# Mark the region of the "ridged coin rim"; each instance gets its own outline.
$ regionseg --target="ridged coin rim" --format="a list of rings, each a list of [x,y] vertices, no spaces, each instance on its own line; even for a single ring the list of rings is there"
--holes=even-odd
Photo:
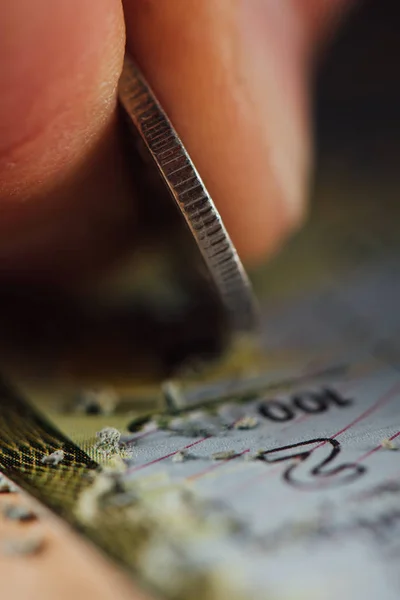
[[[141,137],[194,238],[207,266],[223,304],[227,311],[232,328],[237,331],[251,331],[256,323],[256,313],[255,302],[250,282],[234,246],[225,228],[221,218],[203,182],[183,144],[147,82],[131,58],[126,55],[119,85],[119,99],[126,113]]]

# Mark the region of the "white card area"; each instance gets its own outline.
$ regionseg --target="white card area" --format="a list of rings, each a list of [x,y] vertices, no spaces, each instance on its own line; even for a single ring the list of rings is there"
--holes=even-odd
[[[244,404],[222,407],[219,416],[196,418],[218,431],[216,435],[190,438],[168,432],[155,431],[135,435],[134,459],[129,470],[128,478],[156,488],[168,486],[192,490],[197,500],[207,499],[207,511],[216,524],[214,535],[191,535],[182,541],[185,557],[184,566],[199,565],[206,569],[222,569],[245,590],[246,598],[309,599],[394,600],[400,598],[400,404],[399,317],[400,298],[398,270],[391,264],[362,269],[338,290],[328,286],[317,294],[288,303],[273,320],[265,318],[264,343],[269,350],[291,349],[291,361],[278,372],[265,374],[269,381],[292,376],[296,382],[288,392],[272,394],[261,391],[255,399]],[[221,422],[233,424],[243,416],[256,416],[259,425],[251,430],[222,429]],[[348,364],[348,371],[337,375],[320,376],[313,382],[312,369],[319,370],[343,363]],[[218,524],[225,517],[234,519],[240,531],[219,530]],[[212,458],[213,452],[234,451],[236,456],[217,461]],[[184,449],[193,457],[180,462],[173,462],[174,453]],[[296,352],[308,354],[305,362],[293,360]],[[161,505],[156,508],[161,514],[168,507]],[[247,459],[258,451],[260,456],[254,460]],[[311,379],[300,381],[307,372]],[[204,397],[204,387],[197,396]],[[222,382],[219,389],[230,382]]]

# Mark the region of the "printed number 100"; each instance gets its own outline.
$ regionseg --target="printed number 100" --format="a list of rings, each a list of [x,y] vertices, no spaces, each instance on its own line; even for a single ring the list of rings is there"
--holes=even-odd
[[[306,392],[294,395],[287,401],[274,400],[261,402],[258,407],[259,413],[265,418],[275,422],[286,422],[295,418],[299,413],[312,414],[318,414],[327,411],[330,407],[335,406],[341,408],[346,407],[352,404],[352,400],[343,397],[333,389],[325,388],[318,392]]]

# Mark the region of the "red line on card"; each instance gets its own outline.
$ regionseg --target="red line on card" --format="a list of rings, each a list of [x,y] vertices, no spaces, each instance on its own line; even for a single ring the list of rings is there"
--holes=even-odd
[[[247,449],[233,456],[223,460],[218,463],[206,468],[198,473],[190,476],[187,479],[188,481],[192,481],[204,476],[218,468],[231,461],[241,456],[250,451],[250,449]]]
[[[382,444],[380,444],[364,454],[358,458],[355,462],[359,463],[360,462],[364,460],[376,452],[382,449]],[[396,438],[400,435],[400,432],[398,432],[387,439],[391,441]]]
[[[296,426],[312,417],[312,414],[304,414],[296,419],[291,423],[290,423],[281,429],[281,432],[287,431],[291,428]],[[350,382],[352,383],[347,383],[347,385],[344,385],[342,389],[339,390],[339,393],[343,394],[348,392],[352,387],[354,384],[354,382]]]
[[[171,457],[179,452],[190,448],[209,439],[210,436],[206,436],[206,437],[191,443],[172,452],[155,459],[146,463],[131,468],[126,471],[126,475],[137,471],[166,459]]]
[[[334,435],[332,437],[334,439],[368,416],[369,416],[379,408],[388,402],[400,389],[400,383],[398,382],[393,386],[372,405],[346,426]],[[358,463],[364,460],[382,448],[383,446],[379,445],[359,457],[355,462]],[[400,435],[400,432],[398,432],[388,439],[392,440]],[[327,442],[321,442],[314,450],[324,445]],[[318,487],[323,488],[325,482],[321,482]],[[329,479],[328,475],[327,481]]]
[[[360,457],[353,462],[358,463],[363,461],[373,454],[382,449],[382,443],[369,451],[360,456]],[[362,501],[364,492],[362,492],[350,497],[350,500],[354,500],[361,499]],[[399,436],[400,436],[400,431],[388,438],[391,441]],[[393,476],[384,480],[385,481],[391,481],[396,479],[400,474],[400,472],[397,472],[397,477]],[[323,485],[318,486],[323,488]]]
[[[335,438],[351,428],[353,426],[371,414],[390,400],[397,391],[400,390],[400,383],[398,382],[391,388],[372,405],[335,434],[331,438]],[[269,470],[263,473],[251,478],[237,486],[234,491],[238,492],[247,488],[247,486],[258,482],[269,476],[282,471],[282,468],[279,464],[276,469]],[[326,444],[326,442],[322,442],[313,449],[315,450]],[[345,390],[347,390],[353,386],[345,386]],[[296,425],[299,421],[294,421],[291,425]],[[381,447],[380,446],[370,452],[370,453],[374,452]],[[392,439],[400,434],[400,432],[395,435]],[[361,457],[362,461],[366,456]],[[344,390],[341,390],[342,394]],[[286,429],[290,426],[288,425]]]
[[[392,397],[400,390],[400,382],[398,382],[391,388],[372,405],[346,426],[340,430],[335,434],[331,437],[335,438],[342,434],[361,421],[365,418],[369,416],[379,408],[380,408],[393,398]]]
[[[393,386],[382,396],[373,404],[352,421],[340,430],[331,436],[334,439],[341,435],[360,422],[375,412],[379,408],[380,408],[392,399],[395,394],[400,390],[400,382],[398,382]],[[314,450],[324,445],[327,442],[322,442],[316,446]]]

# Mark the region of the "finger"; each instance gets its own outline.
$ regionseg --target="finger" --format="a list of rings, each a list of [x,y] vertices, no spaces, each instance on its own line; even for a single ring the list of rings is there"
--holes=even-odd
[[[126,17],[128,46],[145,73],[186,145],[208,188],[240,253],[244,258],[251,259],[270,251],[299,220],[303,209],[303,192],[308,173],[307,100],[302,80],[304,75],[302,32],[292,12],[280,10],[280,3],[255,0],[236,2],[229,0],[193,0],[187,3],[176,0],[126,0],[124,4]]]
[[[37,278],[40,274],[51,273],[60,276],[90,269],[110,251],[110,247],[120,238],[130,209],[115,128],[116,88],[124,54],[124,23],[120,0],[12,0],[0,0],[0,275],[24,271]],[[112,202],[116,196],[120,203]]]
[[[302,221],[310,164],[309,115],[309,32],[306,21],[310,15],[294,2],[287,0],[190,0],[124,0],[128,47],[140,65],[187,147],[207,186],[242,257],[246,259],[257,259],[276,248],[283,238]]]
[[[319,0],[296,0],[298,9],[304,22],[310,45],[315,49],[319,48],[321,44],[332,36],[346,12],[356,5],[356,0],[329,0],[322,2]]]

